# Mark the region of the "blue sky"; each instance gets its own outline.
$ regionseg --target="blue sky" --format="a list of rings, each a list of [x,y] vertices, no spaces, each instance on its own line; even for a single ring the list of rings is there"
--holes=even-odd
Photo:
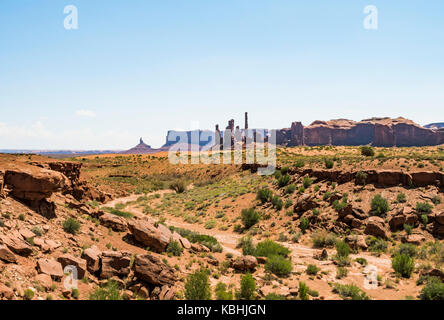
[[[244,110],[249,112],[250,126],[265,128],[288,128],[292,121],[301,121],[306,125],[317,119],[347,118],[357,120],[374,116],[403,116],[422,124],[444,120],[444,2],[440,0],[419,1],[321,0],[226,0],[220,1],[198,0],[109,0],[13,0],[0,2],[0,148],[30,149],[126,149],[135,145],[140,137],[156,148],[163,144],[168,129],[189,129],[198,122],[201,129],[212,129],[217,122],[224,128],[231,117],[242,126]],[[379,15],[379,30],[367,30],[363,28],[364,8],[368,5],[376,5]],[[73,4],[78,8],[79,30],[64,30],[64,6]]]

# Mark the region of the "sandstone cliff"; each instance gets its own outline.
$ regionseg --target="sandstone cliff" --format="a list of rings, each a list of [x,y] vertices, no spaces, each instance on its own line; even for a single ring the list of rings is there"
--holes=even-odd
[[[403,147],[412,146],[428,146],[444,144],[444,130],[429,129],[421,126],[405,118],[400,117],[395,119],[387,118],[375,118],[367,119],[357,122],[351,120],[343,119],[324,121],[316,121],[305,128],[300,122],[293,122],[290,129],[277,130],[277,144],[291,146],[306,145],[310,146],[321,145],[365,145],[370,144],[374,146],[390,147],[393,146]]]

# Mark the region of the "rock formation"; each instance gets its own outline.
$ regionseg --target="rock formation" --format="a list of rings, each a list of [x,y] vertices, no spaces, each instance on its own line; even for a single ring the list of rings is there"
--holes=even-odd
[[[291,146],[305,145],[309,146],[324,145],[348,145],[353,146],[370,144],[374,146],[386,147],[430,146],[444,144],[444,129],[434,130],[422,127],[410,120],[399,117],[395,119],[387,118],[373,118],[364,120],[357,122],[350,120],[342,119],[327,121],[316,121],[305,128],[300,122],[293,122],[291,128],[278,130],[277,137],[277,144]]]

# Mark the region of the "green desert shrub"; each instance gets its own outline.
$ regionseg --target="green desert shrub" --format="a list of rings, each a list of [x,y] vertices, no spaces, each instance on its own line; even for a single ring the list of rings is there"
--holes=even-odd
[[[279,211],[282,209],[284,204],[283,203],[282,199],[278,196],[273,196],[271,201],[274,208]]]
[[[397,254],[404,254],[409,256],[413,258],[415,257],[417,253],[417,249],[416,245],[408,243],[401,243],[395,252],[395,256]]]
[[[246,229],[248,229],[254,225],[259,221],[260,217],[259,213],[254,210],[254,208],[250,208],[248,209],[243,209],[241,212],[241,219],[242,223]]]
[[[268,257],[275,255],[279,255],[285,257],[290,253],[289,249],[271,240],[267,239],[257,244],[255,252],[255,256]]]
[[[297,168],[301,168],[305,166],[304,160],[300,159],[298,159],[294,164],[295,167]]]
[[[288,185],[285,190],[285,193],[288,194],[292,194],[296,191],[297,187],[297,185],[293,184],[289,185]]]
[[[173,241],[170,241],[167,247],[167,252],[172,254],[174,256],[181,256],[183,252],[183,248],[179,242],[175,240],[171,240]]]
[[[401,194],[400,192],[397,196],[397,202],[400,203],[405,203],[407,200],[407,198],[405,194],[401,192]]]
[[[264,203],[271,201],[273,194],[272,190],[271,190],[267,188],[261,188],[257,193],[257,200],[260,200],[262,204],[266,204]]]
[[[184,180],[177,180],[170,183],[169,188],[177,193],[183,193],[186,189],[186,184]]]
[[[334,166],[334,161],[333,161],[330,159],[326,159],[328,158],[324,159],[324,163],[326,168],[329,169],[333,168]]]
[[[425,285],[421,291],[420,295],[420,299],[423,300],[444,300],[444,284],[440,281],[431,281]]]
[[[63,222],[63,228],[65,232],[72,234],[76,234],[80,229],[80,222],[75,219],[71,217],[70,217]]]
[[[251,236],[242,237],[238,245],[242,250],[243,255],[254,255],[255,253],[255,249],[256,249],[253,243],[252,238]]]
[[[211,300],[211,293],[209,277],[209,272],[204,269],[196,271],[188,276],[185,285],[185,298],[188,300]]]
[[[397,253],[392,259],[392,267],[396,273],[400,275],[405,278],[410,278],[411,274],[413,273],[415,264],[413,258],[406,254],[401,254]]]
[[[310,290],[308,286],[307,286],[305,282],[301,282],[300,280],[298,290],[298,295],[300,300],[309,300],[309,290]]]
[[[237,292],[237,297],[238,299],[247,300],[251,300],[255,299],[256,284],[254,279],[253,277],[249,272],[242,277],[241,282],[240,291]]]
[[[327,231],[322,230],[316,232],[311,235],[312,240],[314,248],[322,248],[331,247],[335,246],[337,240],[337,236],[335,234],[327,232]]]
[[[304,177],[302,183],[305,189],[311,186],[313,182],[313,180],[309,177]]]
[[[270,272],[279,276],[286,276],[290,274],[292,270],[292,265],[291,261],[279,255],[273,255],[269,257],[268,257],[266,262],[265,269],[266,271]]]
[[[304,217],[303,216],[300,220],[299,226],[302,232],[305,233],[309,226],[310,221],[309,220],[308,218]]]
[[[265,300],[286,300],[285,296],[278,294],[274,293],[270,293],[265,296]]]
[[[430,214],[432,212],[433,206],[427,202],[418,202],[416,205],[416,211],[419,213],[426,214]]]
[[[383,239],[372,236],[366,238],[366,244],[368,245],[368,249],[370,252],[381,253],[385,252],[387,251],[388,243]]]
[[[290,181],[290,176],[286,174],[282,175],[278,180],[278,187],[281,188],[282,188],[288,185]]]
[[[231,290],[228,291],[227,288],[226,284],[220,282],[216,285],[215,292],[217,301],[218,300],[233,300],[233,294]]]
[[[335,284],[334,287],[333,292],[338,294],[342,298],[346,300],[368,300],[370,299],[365,292],[355,285],[351,284],[344,285],[340,284]]]
[[[306,269],[306,273],[309,275],[316,275],[320,270],[321,269],[317,267],[317,266],[313,264],[309,264]]]
[[[337,256],[342,258],[346,258],[349,256],[350,252],[350,248],[348,244],[344,241],[337,241],[336,244],[336,249],[337,253],[336,254]]]
[[[389,205],[387,200],[380,195],[378,194],[379,195],[375,195],[371,202],[371,210],[372,214],[379,216],[380,216],[384,214],[389,211]]]
[[[361,155],[368,157],[371,157],[375,155],[375,153],[372,147],[367,146],[363,146],[362,148],[361,146]]]
[[[107,282],[100,287],[96,288],[93,292],[91,292],[89,296],[89,300],[123,300],[123,298],[121,294],[118,282],[112,280],[108,280]]]

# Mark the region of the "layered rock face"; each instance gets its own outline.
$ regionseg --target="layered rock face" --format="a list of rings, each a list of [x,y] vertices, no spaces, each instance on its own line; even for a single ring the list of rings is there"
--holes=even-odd
[[[350,120],[342,119],[327,121],[316,121],[306,128],[299,122],[293,122],[291,128],[287,129],[282,129],[277,131],[277,144],[290,146],[309,145],[307,146],[326,145],[348,145],[353,146],[370,144],[374,146],[388,147],[397,146],[401,147],[412,146],[430,146],[444,144],[444,130],[434,130],[422,127],[412,121],[402,118],[390,119],[392,118],[372,118],[357,122]]]

